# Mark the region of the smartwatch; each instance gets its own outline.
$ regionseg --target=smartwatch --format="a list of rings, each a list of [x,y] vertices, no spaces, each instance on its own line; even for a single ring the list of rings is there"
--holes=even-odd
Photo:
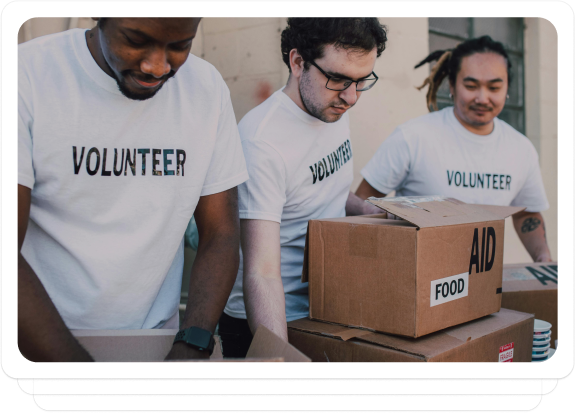
[[[210,355],[212,355],[215,343],[212,332],[193,326],[186,329],[180,330],[176,335],[173,344],[181,341],[201,351],[208,351]]]

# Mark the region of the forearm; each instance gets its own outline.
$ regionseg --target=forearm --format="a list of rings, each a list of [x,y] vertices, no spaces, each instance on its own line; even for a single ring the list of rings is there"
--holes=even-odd
[[[366,202],[355,194],[350,192],[347,200],[345,209],[346,211],[346,216],[366,215],[371,214],[384,214],[384,211]]]
[[[86,350],[84,350],[66,326],[39,279],[33,270],[20,253],[18,263],[18,345],[21,352],[27,359],[37,362],[88,362],[93,360]]]
[[[288,341],[287,327],[285,307],[285,297],[283,285],[280,275],[270,277],[254,274],[245,273],[243,281],[244,298],[245,298],[247,318],[252,333],[255,333],[259,325],[264,326],[286,341]]]
[[[219,319],[225,306],[233,286],[238,271],[239,261],[239,244],[238,237],[232,237],[228,235],[222,235],[208,240],[200,239],[199,248],[192,268],[188,298],[186,310],[182,323],[182,328],[194,326],[214,332]]]
[[[532,259],[536,262],[543,262],[552,261],[550,251],[546,239],[545,227],[543,218],[540,213],[530,213],[522,212],[513,216],[513,220],[514,226],[519,237]]]

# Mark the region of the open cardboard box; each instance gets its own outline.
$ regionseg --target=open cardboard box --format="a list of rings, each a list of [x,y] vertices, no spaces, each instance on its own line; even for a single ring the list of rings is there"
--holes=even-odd
[[[78,341],[90,354],[96,362],[150,362],[163,361],[172,346],[173,341],[178,329],[143,329],[141,330],[75,330],[71,331]],[[311,362],[306,356],[263,326],[260,326],[255,334],[246,359],[224,359],[222,354],[219,336],[214,336],[215,344],[213,353],[208,361],[213,362],[233,361],[254,362]]]
[[[464,324],[442,330],[420,338],[401,337],[311,320],[306,318],[288,323],[289,342],[311,358],[313,362],[530,362],[532,357],[533,315],[501,308],[501,311]]]
[[[367,200],[372,204],[404,220],[389,220],[380,215],[347,217],[309,221],[306,243],[302,281],[309,282],[310,319],[330,322],[412,337],[418,337],[497,312],[501,305],[504,226],[504,219],[525,208],[470,205],[451,198],[431,196],[427,197],[398,197]]]
[[[504,265],[503,272],[502,295],[502,307],[534,314],[536,319],[544,320],[552,324],[551,345],[555,349],[558,336],[558,268],[557,263],[528,263],[526,264],[510,264]]]

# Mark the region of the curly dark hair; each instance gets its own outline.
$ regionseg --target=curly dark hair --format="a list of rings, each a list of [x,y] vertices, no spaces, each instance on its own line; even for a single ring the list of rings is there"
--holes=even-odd
[[[481,37],[467,40],[459,44],[454,49],[440,50],[433,52],[414,67],[417,68],[425,64],[437,60],[437,64],[433,67],[430,75],[418,89],[423,88],[427,83],[429,86],[427,97],[427,103],[430,110],[437,110],[436,95],[439,88],[444,78],[448,77],[450,84],[454,86],[457,75],[461,67],[461,62],[463,58],[477,53],[486,53],[490,52],[498,54],[506,59],[507,65],[508,85],[512,79],[511,68],[512,66],[510,60],[503,44],[493,40],[490,36],[486,35]]]
[[[281,48],[283,60],[290,70],[289,54],[292,49],[296,49],[305,62],[304,66],[306,70],[310,67],[310,61],[323,57],[324,46],[332,44],[337,48],[359,50],[368,52],[377,47],[377,58],[384,51],[387,38],[386,27],[380,24],[377,18],[288,18],[288,24],[281,35]]]

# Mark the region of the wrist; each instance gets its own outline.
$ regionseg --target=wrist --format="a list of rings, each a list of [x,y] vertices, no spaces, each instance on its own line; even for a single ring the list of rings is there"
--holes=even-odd
[[[174,343],[169,353],[166,357],[165,360],[178,360],[201,359],[209,359],[210,356],[208,350],[202,351],[197,349],[190,346],[183,342]]]

